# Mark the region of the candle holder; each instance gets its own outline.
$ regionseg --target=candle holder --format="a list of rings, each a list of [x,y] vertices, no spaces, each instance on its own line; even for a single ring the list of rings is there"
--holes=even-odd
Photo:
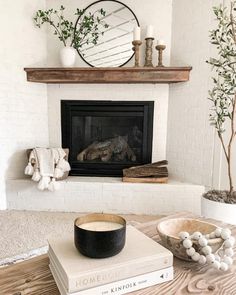
[[[126,234],[126,223],[125,219],[117,215],[112,214],[98,213],[94,213],[77,218],[74,223],[74,243],[79,252],[84,255],[93,258],[104,258],[113,256],[119,253],[123,248],[125,244]]]
[[[163,51],[165,50],[166,46],[164,45],[158,45],[155,47],[158,52],[158,63],[157,67],[164,67],[163,62]]]
[[[152,52],[153,42],[154,38],[150,37],[146,38],[145,37],[146,43],[145,59],[145,65],[143,66],[148,67],[153,67],[152,58]]]
[[[140,40],[135,40],[131,42],[133,43],[132,44],[135,46],[132,48],[135,54],[135,65],[133,66],[138,67],[140,66],[139,62],[140,52],[140,47],[142,43]]]

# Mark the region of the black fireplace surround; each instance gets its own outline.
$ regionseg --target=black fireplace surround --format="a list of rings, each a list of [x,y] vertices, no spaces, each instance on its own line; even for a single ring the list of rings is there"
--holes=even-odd
[[[70,152],[69,156],[69,160],[71,167],[70,175],[99,176],[122,176],[122,169],[130,167],[150,163],[152,154],[153,120],[154,101],[87,101],[61,100],[62,148],[69,148]]]

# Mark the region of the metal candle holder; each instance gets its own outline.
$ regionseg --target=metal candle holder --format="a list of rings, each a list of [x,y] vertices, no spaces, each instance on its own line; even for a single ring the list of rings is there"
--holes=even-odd
[[[146,38],[145,37],[146,43],[145,59],[145,65],[143,66],[148,67],[153,67],[152,58],[152,52],[153,42],[154,38],[150,37]]]
[[[140,40],[136,40],[132,41],[133,46],[134,44],[133,50],[135,54],[135,67],[139,67],[140,66],[139,62],[140,52],[140,47],[142,43]]]
[[[165,50],[166,46],[164,45],[158,45],[155,47],[158,52],[158,63],[157,67],[164,67],[163,62],[163,51]]]

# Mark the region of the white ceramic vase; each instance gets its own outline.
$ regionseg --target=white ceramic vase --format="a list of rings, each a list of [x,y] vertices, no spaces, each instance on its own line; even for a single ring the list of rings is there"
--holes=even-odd
[[[65,47],[63,47],[60,51],[60,55],[61,65],[64,67],[73,67],[75,65],[76,55],[76,51],[73,47],[67,46]]]
[[[230,204],[222,203],[210,200],[207,199],[202,196],[201,201],[201,215],[207,218],[211,218],[222,221],[228,223],[236,225],[236,204]]]

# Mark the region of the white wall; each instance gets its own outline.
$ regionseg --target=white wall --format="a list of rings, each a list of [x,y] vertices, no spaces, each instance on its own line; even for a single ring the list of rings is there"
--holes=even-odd
[[[125,4],[134,12],[138,19],[142,29],[141,33],[142,37],[142,40],[144,40],[146,32],[146,26],[150,24],[154,26],[156,39],[163,39],[166,41],[167,47],[164,54],[164,58],[165,64],[169,64],[171,36],[172,10],[172,0],[151,0],[145,1],[145,3],[141,0],[121,0]],[[74,14],[77,8],[84,9],[96,0],[83,0],[79,1],[75,0],[64,0],[60,2],[57,0],[46,0],[47,9],[52,8],[59,9],[60,5],[63,4],[65,8],[64,15],[67,18],[71,20],[76,20],[77,18]],[[53,35],[54,30],[50,27],[48,30],[48,64],[54,66],[60,65],[59,56],[59,51],[63,46],[62,42],[59,41],[57,37]],[[87,66],[78,55],[77,62],[77,66]],[[145,63],[144,62],[144,52],[145,48],[144,43],[141,47],[142,52],[141,57],[141,64]],[[153,58],[154,64],[157,64],[157,54],[154,48],[154,54]],[[132,60],[128,65],[133,65],[135,61]]]
[[[61,145],[60,112],[60,100],[64,99],[85,100],[151,100],[155,101],[154,127],[153,157],[153,161],[166,158],[166,152],[167,122],[169,85],[131,85],[112,85],[114,84],[107,85],[103,84],[99,85],[48,85],[48,92],[49,116],[49,136],[51,145]],[[152,0],[146,1],[144,6],[143,1],[128,0],[122,1],[129,6],[134,12],[139,20],[142,29],[142,36],[145,37],[145,31],[146,25],[151,24],[156,28],[156,34],[157,38],[165,39],[167,46],[164,56],[166,65],[169,65],[171,38],[171,32],[172,0],[165,1],[161,0]],[[59,52],[61,45],[55,36],[53,36],[51,30],[48,31],[48,48],[50,65],[59,65]],[[69,18],[78,6],[78,1],[66,0],[62,4],[66,7],[65,16],[67,10]],[[58,2],[55,0],[48,0],[47,3],[48,8],[53,7],[58,7]],[[80,8],[84,8],[93,1],[85,0],[80,2],[81,4]],[[77,61],[77,66],[87,66],[78,56]],[[142,49],[142,65],[145,46],[143,44]],[[156,64],[157,56],[154,50],[154,64]],[[129,66],[133,65],[134,61],[129,62]],[[152,12],[155,7],[155,13]]]
[[[212,7],[223,2],[219,0],[197,0],[193,1],[185,0],[174,0],[173,5],[172,32],[172,40],[171,65],[191,65],[193,68],[189,82],[181,84],[171,85],[170,90],[169,110],[168,119],[168,130],[167,157],[170,161],[171,173],[181,179],[195,183],[217,188],[220,187],[227,188],[227,179],[225,176],[225,163],[214,128],[209,125],[209,116],[210,102],[207,100],[208,92],[212,85],[211,78],[212,74],[209,66],[205,61],[216,53],[214,48],[209,42],[209,31],[215,27],[215,18],[212,11]]]
[[[6,179],[18,178],[23,176],[23,170],[26,163],[25,149],[30,147],[48,144],[47,100],[47,90],[45,85],[26,82],[26,76],[23,67],[31,66],[38,62],[43,62],[46,58],[46,36],[45,32],[39,30],[34,27],[32,20],[32,16],[37,9],[45,7],[45,0],[32,1],[28,0],[14,1],[5,1],[1,0],[0,21],[1,38],[0,55],[1,62],[0,67],[0,137],[1,146],[0,149],[1,153],[0,160],[0,209],[4,209],[6,205],[5,183]]]

